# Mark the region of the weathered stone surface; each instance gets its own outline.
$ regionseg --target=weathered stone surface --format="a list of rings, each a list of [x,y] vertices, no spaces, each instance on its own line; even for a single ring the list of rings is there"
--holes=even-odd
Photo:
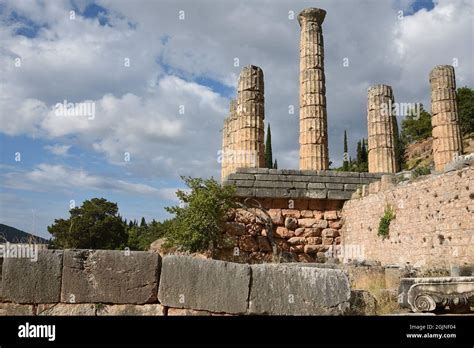
[[[253,314],[288,315],[315,315],[342,314],[349,308],[350,291],[349,282],[344,272],[340,270],[301,266],[288,266],[284,264],[263,264],[261,265],[252,265],[252,285],[250,293],[249,312]]]
[[[269,209],[268,212],[270,216],[272,219],[273,224],[280,225],[284,222],[282,213],[281,209]]]
[[[37,315],[44,316],[95,316],[97,308],[99,308],[99,305],[89,303],[79,304],[70,304],[58,303],[56,304],[42,304],[38,305],[37,311]]]
[[[10,303],[0,303],[0,316],[31,316],[35,314],[33,305],[24,304]]]
[[[304,218],[302,219],[298,219],[298,226],[301,227],[311,227],[316,224],[319,224],[319,221],[313,218]]]
[[[123,251],[105,250],[66,250],[64,254],[64,260],[63,277],[61,293],[61,302],[72,303],[113,303],[118,304],[131,303],[138,304],[156,301],[161,256],[155,253],[133,251],[129,253]]]
[[[459,125],[459,120],[457,107],[455,73],[453,66],[445,65],[441,65],[433,68],[429,77],[432,91],[431,95],[432,107],[433,158],[436,171],[443,171],[446,165],[452,161],[463,152],[462,136]]]
[[[431,278],[402,278],[399,290],[398,302],[402,307],[409,308],[414,312],[428,312],[433,311],[438,307],[444,308],[448,306],[452,312],[469,311],[470,307],[474,304],[474,277],[435,277]]]
[[[293,237],[287,240],[290,245],[294,245],[305,244],[306,242],[306,238],[302,237]]]
[[[286,217],[285,220],[285,227],[290,230],[295,230],[298,226],[298,220],[296,218],[292,217]]]
[[[375,297],[371,295],[369,291],[363,290],[353,290],[351,292],[350,305],[350,309],[348,314],[353,315],[376,315],[377,301]]]
[[[58,302],[61,288],[61,273],[63,261],[63,252],[55,250],[38,250],[38,260],[35,262],[28,258],[5,258],[3,262],[2,273],[2,295],[4,299],[17,303],[51,303]]]
[[[166,309],[167,314],[165,315],[170,316],[209,316],[213,315],[210,312],[206,311],[188,309],[178,308],[171,308],[171,307]]]
[[[138,305],[126,304],[124,305],[108,305],[100,306],[97,310],[97,315],[100,316],[164,316],[164,307],[159,304],[150,304]]]
[[[275,231],[275,235],[278,237],[283,238],[289,238],[293,236],[293,233],[290,231],[285,227],[278,226]]]
[[[247,308],[247,299],[250,283],[250,269],[248,265],[239,264],[213,260],[205,260],[182,256],[171,255],[163,258],[163,262],[158,297],[161,304],[166,306],[178,308],[187,308],[199,310],[207,310],[213,312],[238,313],[245,313]]]
[[[228,222],[224,223],[224,229],[228,234],[232,235],[236,235],[236,236],[245,234],[246,230],[245,224],[244,223],[236,222]]]
[[[257,241],[254,236],[249,235],[245,235],[240,238],[239,245],[240,249],[244,251],[251,252],[258,251],[259,247]]]

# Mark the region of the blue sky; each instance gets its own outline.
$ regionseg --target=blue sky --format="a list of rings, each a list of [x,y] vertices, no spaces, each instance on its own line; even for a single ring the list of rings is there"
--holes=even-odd
[[[248,64],[262,66],[265,75],[266,119],[272,126],[273,152],[282,168],[298,168],[298,23],[288,15],[310,6],[325,8],[328,12],[323,28],[325,37],[325,59],[331,160],[337,165],[342,160],[342,133],[347,129],[352,153],[358,139],[366,136],[366,90],[374,83],[387,83],[394,87],[396,101],[405,102],[423,102],[429,110],[429,88],[427,77],[430,69],[437,64],[456,64],[457,84],[473,86],[471,17],[473,9],[470,1],[389,0],[385,1],[264,1],[204,1],[198,9],[191,1],[81,1],[21,2],[7,0],[0,3],[0,71],[1,94],[0,163],[0,222],[45,237],[49,236],[46,228],[57,218],[66,218],[72,201],[79,206],[85,198],[102,197],[118,203],[121,215],[129,219],[164,219],[168,216],[163,207],[176,204],[175,190],[182,187],[180,175],[219,177],[220,170],[217,155],[221,142],[220,130],[235,89],[240,68]],[[57,117],[53,107],[63,101],[94,104],[96,117]],[[295,105],[296,114],[288,115],[288,105]],[[350,67],[342,67],[343,58],[349,58]],[[185,19],[179,17],[179,11],[184,11]],[[399,19],[399,11],[403,11],[404,19]],[[234,67],[235,57],[241,64]]]

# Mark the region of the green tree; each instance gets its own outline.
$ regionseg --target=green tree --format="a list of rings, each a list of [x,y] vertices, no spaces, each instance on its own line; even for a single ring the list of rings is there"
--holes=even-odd
[[[142,217],[140,225],[140,227],[146,226],[147,224],[144,217]]]
[[[344,129],[344,149],[343,166],[342,170],[345,171],[349,171],[348,151],[347,136],[346,129],[345,131]]]
[[[235,186],[221,186],[214,178],[206,179],[186,177],[182,177],[190,192],[179,190],[175,193],[183,204],[171,207],[166,207],[167,211],[175,215],[165,233],[167,241],[166,246],[171,247],[176,247],[193,252],[198,251],[213,250],[216,243],[221,234],[224,216],[228,209],[234,207],[234,200]]]
[[[271,131],[270,124],[269,122],[267,129],[267,134],[265,146],[265,167],[268,168],[273,168],[272,150],[271,135]]]
[[[273,169],[278,169],[278,163],[276,158],[273,165]]]
[[[468,134],[474,132],[474,90],[470,88],[466,87],[462,87],[457,90],[458,111],[460,122],[461,130],[463,134]]]
[[[420,111],[418,116],[414,110],[409,111],[405,118],[401,121],[401,130],[400,141],[402,141],[404,145],[420,140],[424,140],[432,135],[431,114],[427,112],[420,103]]]
[[[116,203],[110,202],[103,198],[92,198],[94,199],[84,201],[81,207],[77,207],[73,208],[69,211],[70,215],[69,219],[56,219],[53,225],[47,227],[49,232],[53,237],[52,242],[53,247],[60,248],[104,249],[115,249],[122,248],[125,244],[127,240],[127,236],[124,224],[121,217],[118,214],[118,207]]]

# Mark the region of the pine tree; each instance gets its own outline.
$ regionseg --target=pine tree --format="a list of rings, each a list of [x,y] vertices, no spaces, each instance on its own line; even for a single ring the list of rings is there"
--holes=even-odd
[[[344,132],[344,154],[343,167],[343,171],[349,171],[348,153],[347,136],[346,129]]]
[[[142,217],[140,225],[140,227],[143,227],[147,225],[144,217]]]
[[[273,168],[272,150],[271,135],[271,131],[270,124],[268,124],[267,130],[267,134],[265,148],[265,167],[268,168]]]
[[[278,169],[278,163],[276,158],[273,165],[273,169]]]

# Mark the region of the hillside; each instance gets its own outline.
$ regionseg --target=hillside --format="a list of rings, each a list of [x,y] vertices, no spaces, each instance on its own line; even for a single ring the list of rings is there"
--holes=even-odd
[[[37,243],[48,243],[48,240],[31,234],[20,230],[10,226],[4,224],[0,224],[0,243],[7,242],[12,242],[10,243],[17,242],[27,243],[33,241]]]
[[[404,156],[406,163],[407,168],[406,169],[410,170],[414,169],[418,167],[429,167],[433,163],[432,144],[433,139],[430,136],[429,138],[409,144],[406,148]],[[466,135],[463,138],[464,153],[470,153],[474,152],[474,133]]]

